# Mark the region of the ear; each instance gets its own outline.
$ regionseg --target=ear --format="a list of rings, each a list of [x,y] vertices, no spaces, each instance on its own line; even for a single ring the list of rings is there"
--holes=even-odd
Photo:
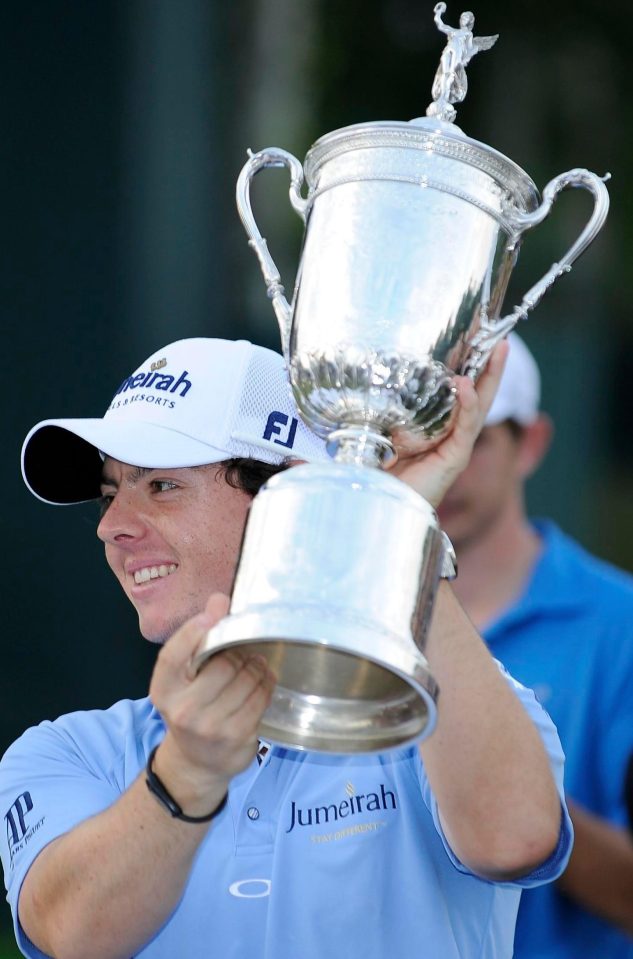
[[[531,424],[525,427],[519,442],[518,470],[521,479],[527,479],[538,469],[550,447],[554,433],[554,428],[551,418],[544,413],[539,413],[537,419]]]

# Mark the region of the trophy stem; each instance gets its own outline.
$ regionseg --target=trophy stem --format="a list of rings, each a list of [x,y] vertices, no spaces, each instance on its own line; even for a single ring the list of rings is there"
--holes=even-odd
[[[346,427],[330,433],[327,440],[327,451],[334,459],[336,463],[346,463],[361,466],[380,468],[396,456],[391,439],[366,427]]]

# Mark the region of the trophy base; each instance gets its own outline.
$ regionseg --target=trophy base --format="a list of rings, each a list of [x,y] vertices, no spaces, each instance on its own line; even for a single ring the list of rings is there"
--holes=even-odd
[[[261,738],[295,749],[344,754],[379,752],[406,745],[429,736],[435,727],[438,690],[427,663],[412,642],[407,650],[398,637],[378,635],[366,626],[342,621],[334,615],[320,616],[316,610],[269,609],[258,613],[230,616],[209,632],[197,664],[200,668],[208,658],[223,650],[239,648],[245,653],[263,655],[278,678],[271,703],[257,731]],[[354,631],[354,644],[364,649],[363,657],[350,652],[350,630]],[[378,647],[383,649],[383,660],[369,658],[366,651]]]
[[[279,681],[258,733],[264,738],[295,749],[339,753],[374,752],[401,746],[428,735],[434,727],[437,690],[423,653],[445,549],[434,510],[421,496],[392,475],[366,465],[336,463],[299,465],[272,477],[252,501],[229,614],[208,633],[198,652],[195,667],[223,649],[240,647],[246,653],[263,654]]]

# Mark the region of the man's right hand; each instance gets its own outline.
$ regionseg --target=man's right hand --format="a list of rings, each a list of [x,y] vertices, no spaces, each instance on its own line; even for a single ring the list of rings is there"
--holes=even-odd
[[[150,698],[166,724],[167,733],[154,758],[153,769],[188,816],[206,815],[222,801],[231,779],[248,766],[257,751],[257,730],[262,716],[270,702],[276,679],[262,656],[248,656],[237,647],[214,655],[196,675],[191,665],[198,647],[207,633],[228,611],[228,598],[221,593],[210,596],[205,611],[185,623],[168,641],[160,652],[150,686]]]

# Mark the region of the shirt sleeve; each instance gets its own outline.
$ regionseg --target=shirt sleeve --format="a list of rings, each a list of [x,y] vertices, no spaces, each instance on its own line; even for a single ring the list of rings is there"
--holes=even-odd
[[[524,888],[529,888],[553,881],[561,875],[567,865],[573,845],[573,826],[566,806],[563,781],[564,769],[564,754],[555,725],[546,711],[538,702],[532,690],[517,682],[509,673],[502,664],[496,661],[498,667],[532,719],[543,741],[547,753],[561,803],[561,824],[557,846],[549,858],[527,875],[505,883],[496,882],[495,884]],[[437,803],[429,783],[420,757],[419,762],[419,773],[424,799],[433,817],[434,823],[449,858],[459,871],[468,874],[472,874],[471,870],[459,860],[450,846],[442,827]]]
[[[121,795],[114,776],[109,776],[91,756],[87,756],[82,746],[68,730],[51,723],[44,723],[27,732],[10,747],[0,763],[0,801],[5,827],[0,834],[0,856],[3,864],[7,897],[12,912],[16,937],[19,947],[25,955],[40,959],[43,955],[26,937],[18,922],[18,897],[26,874],[37,856],[46,845],[84,820],[104,810]]]

